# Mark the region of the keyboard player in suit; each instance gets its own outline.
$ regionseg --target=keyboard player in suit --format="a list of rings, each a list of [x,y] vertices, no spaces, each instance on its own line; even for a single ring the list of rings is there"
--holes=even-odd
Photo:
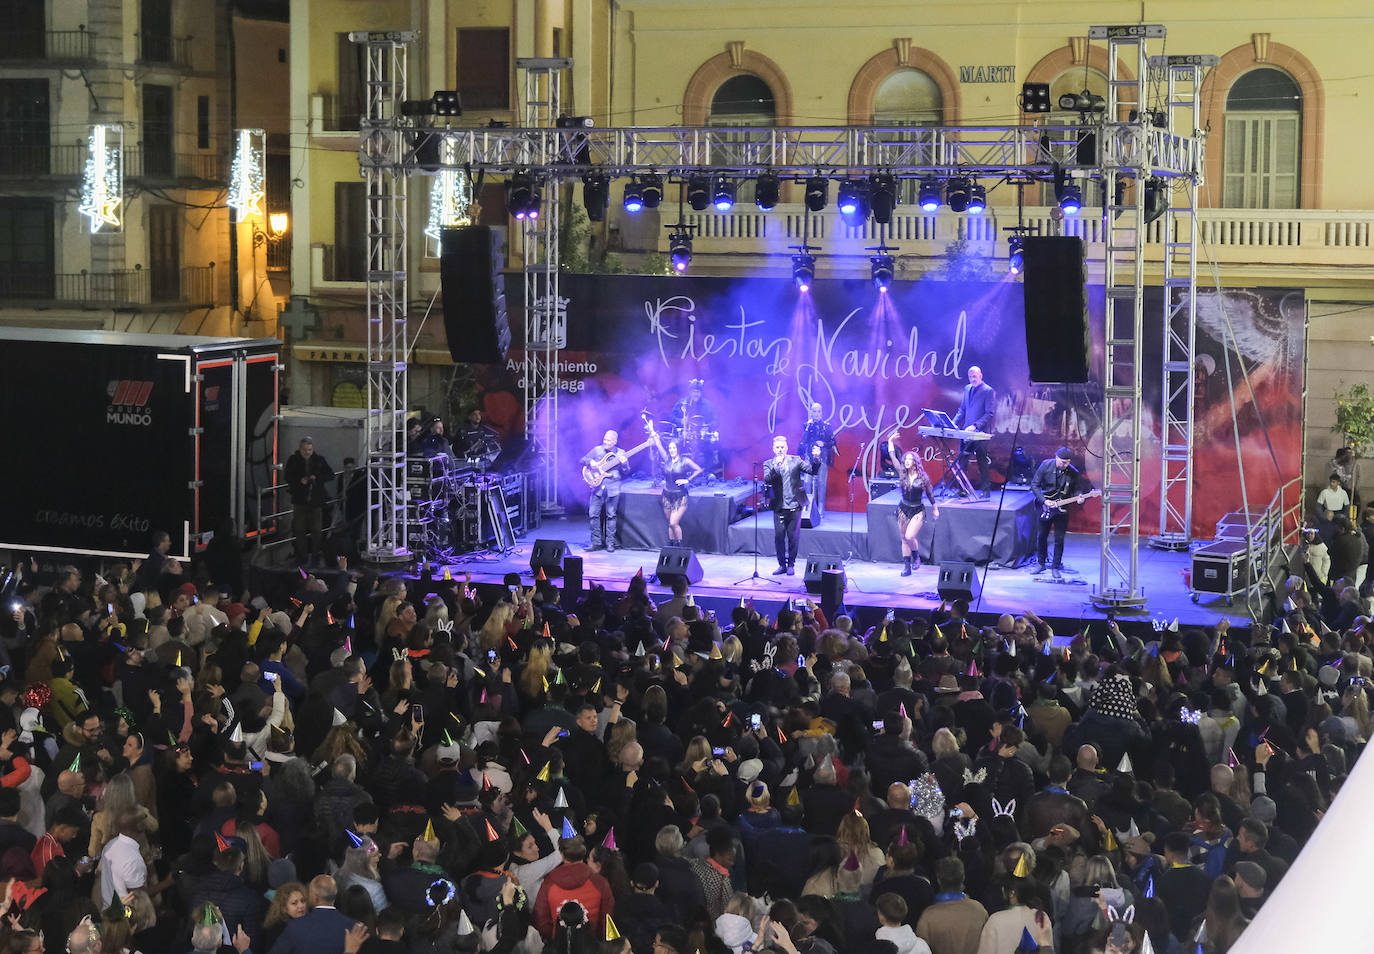
[[[968,431],[989,433],[995,413],[995,390],[984,381],[981,367],[973,366],[968,369],[969,384],[964,388],[961,405],[953,419],[956,426]],[[964,441],[960,457],[971,453],[975,455],[979,468],[978,492],[983,497],[989,497],[991,488],[990,456],[988,451],[989,439]]]

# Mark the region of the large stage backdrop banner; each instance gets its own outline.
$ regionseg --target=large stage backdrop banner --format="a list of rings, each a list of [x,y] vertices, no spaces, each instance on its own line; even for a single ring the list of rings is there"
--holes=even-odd
[[[819,280],[803,295],[788,278],[748,278],[564,275],[553,321],[563,348],[558,423],[562,499],[573,507],[586,501],[576,462],[610,428],[620,430],[622,447],[644,440],[643,412],[665,421],[693,377],[701,377],[719,420],[719,443],[727,477],[747,477],[769,452],[773,434],[787,435],[795,450],[810,402],[816,402],[838,435],[839,461],[829,471],[828,503],[831,510],[849,510],[848,471],[857,460],[862,474],[853,483],[855,509],[867,506],[867,480],[882,467],[881,448],[894,427],[903,448],[919,448],[935,481],[943,471],[934,442],[917,434],[924,408],[955,412],[971,366],[979,366],[998,396],[990,452],[999,480],[1018,446],[1036,463],[1067,444],[1089,482],[1101,480],[1103,290],[1089,287],[1094,379],[1086,385],[1031,385],[1027,371],[1022,285],[1009,279],[999,282],[898,281],[884,294],[863,280]],[[1250,507],[1265,506],[1281,482],[1301,473],[1304,304],[1301,289],[1253,288],[1199,293],[1195,389],[1195,482],[1193,536],[1210,540],[1217,519],[1242,504],[1237,448],[1243,456]],[[1160,441],[1162,290],[1150,289],[1145,304],[1146,363],[1142,471],[1144,534],[1157,527]],[[517,384],[524,354],[514,349],[505,365],[485,377],[481,399],[493,423],[509,433],[519,430]],[[1091,500],[1074,517],[1071,530],[1094,531],[1101,515]],[[521,341],[519,283],[509,282],[513,340]]]

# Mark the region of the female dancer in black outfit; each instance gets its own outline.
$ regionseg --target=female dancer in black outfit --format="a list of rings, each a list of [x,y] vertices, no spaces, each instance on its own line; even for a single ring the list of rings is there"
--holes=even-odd
[[[688,506],[687,484],[702,472],[702,468],[690,458],[685,458],[680,455],[678,443],[675,439],[670,439],[665,446],[660,438],[655,434],[655,443],[660,454],[664,477],[664,484],[661,496],[662,507],[668,523],[668,545],[680,545],[683,538],[681,522]]]
[[[904,567],[901,576],[910,576],[914,567],[920,568],[920,558],[917,537],[924,520],[924,496],[930,497],[934,518],[939,519],[939,509],[934,499],[931,481],[914,451],[902,451],[896,442],[895,431],[889,438],[887,443],[889,458],[898,472],[900,481],[901,499],[897,513],[898,528],[901,539]]]

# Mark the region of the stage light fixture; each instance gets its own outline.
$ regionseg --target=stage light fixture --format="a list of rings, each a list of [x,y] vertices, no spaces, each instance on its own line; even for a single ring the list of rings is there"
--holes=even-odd
[[[642,190],[643,202],[643,208],[651,210],[658,208],[663,198],[663,178],[657,174],[647,174],[639,177],[639,182]]]
[[[1162,216],[1169,209],[1169,185],[1168,180],[1162,177],[1151,177],[1146,180],[1144,198],[1144,223],[1148,225]]]
[[[1058,198],[1060,209],[1067,215],[1077,215],[1081,209],[1082,203],[1081,187],[1076,184],[1066,183],[1060,191]]]
[[[883,293],[887,292],[893,279],[895,267],[894,259],[891,255],[883,254],[874,254],[870,260],[872,281],[877,289]]]
[[[837,206],[841,214],[847,217],[853,217],[860,216],[864,203],[863,185],[860,181],[852,179],[844,179],[840,184],[838,189]]]
[[[722,176],[716,179],[712,193],[712,202],[717,212],[730,212],[734,204],[736,192],[735,182]]]
[[[829,180],[821,176],[814,176],[807,179],[804,201],[808,210],[813,213],[818,213],[824,210],[828,203]]]
[[[920,181],[918,203],[923,212],[930,213],[937,212],[941,204],[941,188],[939,180],[933,177],[926,177]]]
[[[962,177],[957,177],[949,180],[946,189],[946,201],[952,212],[963,213],[968,210],[970,202],[970,191],[971,183],[969,179]]]
[[[603,222],[609,201],[610,179],[604,175],[598,174],[590,174],[583,177],[583,201],[590,222]]]
[[[876,174],[869,178],[869,203],[873,220],[880,225],[885,225],[890,222],[897,200],[894,176],[888,174]]]
[[[800,253],[792,256],[792,273],[797,289],[802,292],[808,292],[815,275],[815,256],[808,253]]]
[[[1019,275],[1024,267],[1023,246],[1023,237],[1019,235],[1012,235],[1009,239],[1009,249],[1008,270],[1011,275]]]
[[[757,177],[755,185],[755,201],[758,208],[764,211],[772,211],[779,202],[780,194],[780,180],[776,174],[769,172],[764,172]]]
[[[632,180],[626,183],[623,194],[623,206],[625,211],[632,214],[637,213],[645,207],[643,185],[637,180]]]
[[[1023,113],[1047,113],[1051,112],[1050,95],[1050,83],[1023,83],[1021,98],[1021,105]]]
[[[506,201],[508,212],[518,220],[538,219],[542,198],[539,183],[526,172],[517,172],[506,182]]]
[[[711,205],[711,182],[707,175],[700,173],[693,173],[688,177],[686,185],[688,205],[695,211],[700,212],[704,211]]]
[[[967,213],[973,215],[982,214],[986,209],[986,190],[984,186],[974,181],[969,187],[967,209]]]
[[[674,230],[669,237],[669,247],[671,264],[675,272],[680,274],[686,271],[692,256],[692,238],[690,232],[685,230]]]

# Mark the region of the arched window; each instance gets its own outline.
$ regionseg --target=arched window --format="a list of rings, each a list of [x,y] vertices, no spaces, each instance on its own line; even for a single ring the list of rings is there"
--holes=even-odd
[[[871,125],[882,127],[903,126],[921,127],[940,124],[943,120],[944,106],[941,90],[933,78],[923,71],[912,68],[903,68],[895,71],[882,80],[874,94]],[[916,179],[907,178],[899,181],[897,191],[898,201],[904,204],[915,204],[920,183]],[[887,141],[900,142],[913,140],[919,133],[893,133],[885,137]]]
[[[719,86],[712,98],[711,108],[707,123],[713,126],[770,127],[776,125],[776,104],[773,92],[764,80],[750,72],[734,75]],[[740,143],[740,147],[731,150],[723,159],[728,164],[745,164],[748,160],[748,134],[730,135],[729,140]],[[737,183],[736,203],[753,203],[755,194],[754,180],[748,179]]]
[[[1235,208],[1289,209],[1297,207],[1300,192],[1302,92],[1294,79],[1282,70],[1265,67],[1246,72],[1238,78],[1229,91],[1226,104],[1223,163],[1223,206]]]

